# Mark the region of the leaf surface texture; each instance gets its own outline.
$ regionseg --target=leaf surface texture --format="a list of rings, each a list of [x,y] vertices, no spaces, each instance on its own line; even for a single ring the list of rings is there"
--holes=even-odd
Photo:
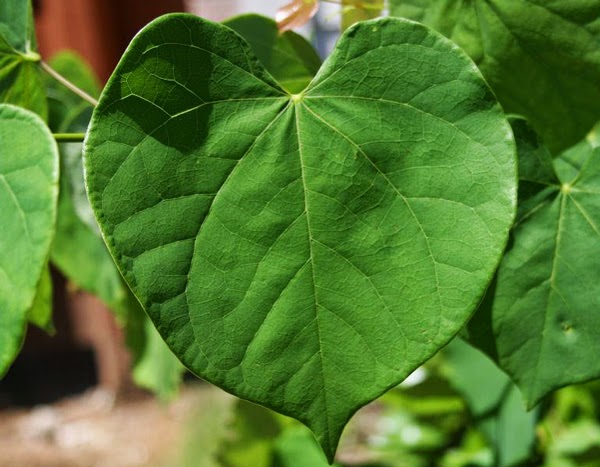
[[[94,113],[84,150],[88,193],[103,234],[120,269],[175,354],[199,376],[235,394],[301,420],[312,429],[331,461],[345,422],[356,410],[398,383],[451,339],[473,312],[499,260],[514,215],[516,180],[513,135],[494,97],[469,58],[441,36],[420,25],[400,19],[374,20],[348,29],[305,92],[289,95],[267,72],[244,40],[227,27],[186,15],[167,15],[150,24],[135,38],[109,82]]]

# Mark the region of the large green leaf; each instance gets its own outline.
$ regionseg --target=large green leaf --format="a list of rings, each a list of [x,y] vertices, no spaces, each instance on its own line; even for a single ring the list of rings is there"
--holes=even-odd
[[[266,69],[279,83],[282,87],[290,92],[295,93],[302,91],[309,83],[320,68],[321,60],[309,42],[300,35],[292,31],[280,33],[276,23],[271,19],[259,15],[250,14],[234,17],[222,23],[238,33],[247,41],[258,58]]]
[[[505,109],[525,116],[542,136],[551,150],[557,152],[576,143],[590,130],[600,117],[600,0],[572,0],[566,1],[526,0],[391,0],[391,14],[418,20],[440,31],[466,50],[475,61],[494,90]]]
[[[548,173],[549,154],[520,122],[516,122],[515,133],[518,144],[522,180],[519,213],[510,244],[499,269],[496,280],[481,308],[469,326],[470,339],[494,358],[519,386],[529,406],[533,406],[548,392],[559,387],[600,377],[600,365],[596,353],[600,336],[600,315],[596,312],[600,307],[600,261],[600,149],[594,149],[585,141],[564,153],[553,162],[557,173]]]
[[[18,352],[21,344],[27,320],[27,314],[33,302],[42,272],[47,262],[48,254],[54,231],[58,190],[58,153],[54,139],[44,123],[32,112],[10,105],[0,103],[0,210],[2,217],[0,224],[0,377],[4,374]]]
[[[142,334],[139,341],[142,345],[130,346],[134,354],[134,361],[132,367],[132,376],[135,383],[139,386],[152,391],[160,398],[167,401],[177,395],[185,369],[167,346],[144,311],[140,309],[137,319],[141,320]],[[134,318],[130,312],[127,327]]]
[[[45,119],[47,115],[47,104],[39,65],[40,57],[37,52],[37,46],[31,5],[29,0],[13,0],[0,2],[0,103],[11,103],[28,109],[37,113]]]
[[[237,395],[299,419],[314,431],[331,460],[343,427],[353,412],[402,380],[460,330],[476,306],[498,263],[514,213],[516,176],[512,132],[492,94],[469,58],[443,37],[418,24],[394,18],[362,23],[348,30],[304,93],[288,95],[262,66],[245,41],[227,27],[187,15],[169,15],[154,21],[135,37],[106,87],[94,113],[84,149],[88,194],[109,248],[125,277],[175,354],[195,373]]]

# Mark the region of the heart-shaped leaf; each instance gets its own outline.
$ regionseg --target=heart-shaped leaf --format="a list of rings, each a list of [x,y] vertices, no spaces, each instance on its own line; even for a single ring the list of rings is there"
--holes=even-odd
[[[49,249],[54,233],[58,187],[58,151],[52,135],[40,118],[27,110],[7,104],[0,104],[0,210],[2,217],[0,224],[0,377],[4,374],[20,349],[29,310],[33,303],[42,272],[47,263]]]
[[[30,0],[0,1],[0,103],[10,103],[26,108],[35,112],[45,119],[47,115],[47,103],[39,63],[40,57],[37,52],[37,46],[31,4]]]
[[[173,351],[194,373],[235,394],[301,420],[313,430],[331,461],[344,425],[356,410],[398,383],[445,344],[461,328],[477,304],[500,258],[514,213],[516,172],[512,132],[490,90],[469,58],[448,40],[420,25],[400,19],[375,20],[350,27],[308,88],[299,94],[287,94],[257,60],[247,43],[229,28],[188,15],[169,15],[154,21],[136,36],[106,87],[93,116],[84,151],[88,193],[109,248],[125,277]]]
[[[559,1],[533,0],[479,0],[469,1],[443,0],[391,0],[391,14],[421,21],[446,35],[467,51],[480,68],[506,110],[525,116],[540,134],[553,153],[557,153],[581,140],[599,118],[600,114],[600,12],[600,0]]]
[[[564,153],[554,161],[555,172],[549,154],[522,121],[517,120],[514,125],[519,151],[520,177],[519,213],[510,244],[499,268],[495,283],[469,327],[469,339],[493,357],[518,385],[529,406],[533,406],[550,390],[600,377],[600,365],[596,353],[600,340],[600,315],[596,312],[600,307],[600,261],[600,148],[594,149],[585,141]]]
[[[246,40],[262,64],[284,89],[292,93],[301,92],[309,83],[320,68],[321,60],[312,46],[304,37],[292,31],[279,32],[276,22],[264,16],[250,14],[234,17],[222,23],[234,30]]]

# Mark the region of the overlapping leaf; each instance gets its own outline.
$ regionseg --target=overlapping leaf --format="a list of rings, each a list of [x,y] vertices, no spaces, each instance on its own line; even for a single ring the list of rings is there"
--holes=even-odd
[[[600,261],[600,149],[594,149],[585,141],[566,152],[554,161],[555,172],[549,154],[522,121],[516,121],[514,127],[519,149],[521,186],[520,207],[517,222],[512,234],[512,239],[499,269],[495,283],[474,320],[469,326],[470,339],[494,358],[519,386],[529,406],[533,406],[548,392],[559,387],[600,377],[600,364],[596,356],[599,345],[600,315],[596,312],[600,307]]]
[[[514,214],[515,166],[512,133],[492,94],[471,61],[450,42],[422,26],[396,18],[366,22],[348,30],[306,91],[288,95],[262,66],[245,41],[227,27],[185,15],[172,15],[157,19],[136,36],[102,94],[86,139],[85,154],[88,193],[107,243],[122,272],[173,351],[195,373],[237,395],[300,419],[314,431],[331,461],[343,426],[356,410],[402,380],[460,330],[478,302],[496,267]]]
[[[557,1],[535,0],[391,0],[391,14],[421,21],[448,36],[470,54],[496,93],[505,110],[525,116],[542,136],[549,148],[555,153],[572,145],[584,137],[600,116],[600,0]]]
[[[229,19],[223,23],[241,35],[249,44],[259,60],[267,70],[279,83],[283,88],[292,93],[300,92],[306,87],[320,68],[321,60],[309,42],[300,35],[292,31],[280,33],[275,22],[271,19],[258,15],[243,15]]]
[[[2,215],[0,226],[0,376],[4,374],[20,348],[27,320],[28,309],[32,306],[42,272],[47,263],[48,254],[54,231],[58,190],[58,152],[53,137],[43,122],[33,113],[11,105],[0,104],[0,211]]]
[[[55,132],[66,131],[65,125],[76,120],[83,109],[91,107],[91,104],[74,93],[47,73],[44,77],[45,89],[48,101],[48,126]],[[91,96],[96,98],[100,93],[101,87],[92,69],[79,55],[71,51],[62,51],[52,57],[48,64],[54,70]]]
[[[43,269],[37,288],[36,294],[31,307],[28,311],[27,316],[28,321],[43,330],[50,334],[54,334],[55,330],[52,315],[53,284],[49,267],[48,266]]]
[[[499,369],[489,358],[457,337],[443,351],[444,363],[442,370],[450,382],[464,398],[478,428],[483,432],[494,449],[495,465],[499,467],[521,465],[530,458],[535,442],[535,427],[539,415],[537,410],[527,412],[524,405],[519,391],[506,374]]]
[[[38,65],[40,58],[37,52],[37,46],[31,4],[29,0],[0,1],[0,103],[10,103],[26,108],[35,112],[45,119],[47,115],[47,105],[42,80],[41,71]]]

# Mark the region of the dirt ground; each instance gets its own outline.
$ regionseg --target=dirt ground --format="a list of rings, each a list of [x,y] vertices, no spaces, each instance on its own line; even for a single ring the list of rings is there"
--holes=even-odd
[[[115,399],[110,392],[96,389],[51,405],[38,406],[30,409],[15,409],[0,411],[0,467],[110,467],[157,466],[178,466],[187,464],[181,457],[182,443],[187,440],[186,429],[192,417],[197,418],[203,407],[227,406],[231,397],[207,385],[195,384],[184,388],[178,398],[170,404],[162,404],[147,394],[137,393]]]

